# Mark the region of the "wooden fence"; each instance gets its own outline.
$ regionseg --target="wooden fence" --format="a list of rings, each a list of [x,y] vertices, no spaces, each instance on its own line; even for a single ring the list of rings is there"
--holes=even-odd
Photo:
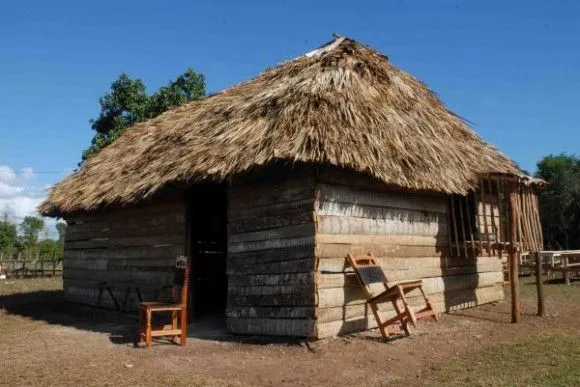
[[[36,260],[4,260],[0,261],[0,274],[5,274],[8,278],[54,276],[58,276],[62,275],[62,260],[44,259],[38,259]]]

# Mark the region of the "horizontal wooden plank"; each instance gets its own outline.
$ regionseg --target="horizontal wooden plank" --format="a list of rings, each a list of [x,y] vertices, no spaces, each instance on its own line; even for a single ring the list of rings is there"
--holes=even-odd
[[[228,244],[233,245],[246,242],[267,241],[278,239],[296,238],[303,237],[310,237],[314,235],[314,223],[306,224],[271,229],[263,231],[249,232],[237,234],[232,234],[228,235]]]
[[[397,244],[359,244],[327,243],[318,243],[315,247],[314,253],[317,258],[333,258],[344,257],[348,254],[365,254],[371,252],[378,257],[396,257],[400,258],[407,257],[424,257],[447,256],[449,251],[448,247],[434,246],[409,246]]]
[[[341,185],[320,184],[318,187],[318,198],[315,205],[317,211],[321,203],[327,202],[344,203],[348,205],[355,204],[383,207],[417,210],[444,213],[448,212],[446,199],[442,196],[433,196],[421,194],[416,194],[384,191],[380,192],[362,190]]]
[[[167,197],[130,206],[106,210],[100,210],[97,212],[67,215],[66,220],[68,225],[77,225],[95,223],[103,221],[108,221],[112,219],[120,219],[153,218],[160,215],[171,213],[178,213],[185,210],[185,202],[182,196],[177,196],[173,197]]]
[[[499,283],[503,283],[503,272],[487,272],[483,273],[451,276],[427,278],[423,279],[423,289],[428,294],[433,294],[466,289],[474,289],[480,287],[492,286]],[[360,287],[346,287],[344,288],[321,288],[317,290],[318,298],[318,307],[338,307],[344,305],[365,303],[365,297]],[[378,283],[375,288],[377,292],[382,290]]]
[[[247,232],[258,231],[307,224],[314,223],[313,208],[309,207],[310,208],[291,211],[282,211],[278,214],[273,215],[263,214],[259,216],[248,218],[243,218],[230,220],[228,227],[228,234],[237,234]]]
[[[347,203],[324,201],[316,201],[316,214],[323,216],[341,216],[368,219],[401,220],[402,221],[416,223],[447,223],[448,214],[433,211],[408,209],[402,208],[384,207],[369,205],[364,205],[357,203]]]
[[[66,242],[89,240],[95,238],[143,237],[154,237],[162,235],[172,235],[185,236],[185,223],[170,223],[168,224],[162,224],[153,226],[143,225],[125,226],[127,225],[111,225],[94,230],[88,231],[83,231],[67,230],[66,235]]]
[[[68,279],[82,280],[105,281],[112,284],[118,284],[153,285],[161,287],[172,283],[173,275],[171,271],[166,270],[162,271],[140,270],[99,271],[95,270],[79,269],[66,269],[63,273],[63,278]]]
[[[250,287],[228,288],[228,307],[241,306],[250,306],[254,307],[263,306],[311,306],[315,305],[315,292],[314,285],[292,286],[264,286]]]
[[[338,308],[341,310],[318,310],[318,317],[323,319],[316,324],[316,336],[318,339],[351,333],[368,329],[375,328],[377,325],[374,317],[368,314],[343,319],[339,316],[342,308]],[[441,312],[462,309],[501,300],[504,298],[503,287],[498,285],[489,287],[472,290],[464,290],[443,296],[431,297],[436,308]],[[393,310],[381,313],[382,319],[387,319],[394,316]],[[340,319],[333,321],[325,321],[337,317]],[[344,314],[351,314],[348,310]]]
[[[183,244],[175,244],[171,245],[162,245],[142,247],[136,247],[120,248],[96,250],[73,250],[65,249],[64,254],[64,259],[84,259],[88,260],[97,259],[137,259],[177,257],[184,254],[185,249]]]
[[[382,257],[376,257],[377,262],[385,272],[387,276],[396,271],[411,271],[434,268],[433,269],[462,267],[466,266],[493,265],[499,269],[501,264],[497,257],[479,257],[472,259],[467,259],[459,257],[406,257],[402,258]],[[317,268],[319,272],[332,273],[336,273],[343,272],[347,267],[345,257],[339,258],[322,258],[317,260]]]
[[[63,295],[65,300],[78,303],[92,306],[96,306],[99,292],[98,287],[86,287],[91,285],[75,283],[65,279],[64,284],[64,290]],[[120,306],[121,306],[124,300],[126,288],[122,287],[112,288],[112,292]],[[113,308],[115,305],[108,292],[104,290],[101,300],[100,307]],[[138,300],[134,291],[129,293],[129,295],[126,307],[128,311],[135,310],[138,304]],[[154,289],[143,287],[140,290],[144,300],[150,300],[154,299]]]
[[[270,319],[273,318],[280,319],[278,318],[287,319],[313,319],[316,315],[316,310],[314,306],[306,307],[253,307],[249,306],[247,307],[231,307],[226,312],[226,316],[238,318],[266,318]]]
[[[275,249],[284,249],[292,247],[305,246],[314,246],[314,236],[309,236],[292,238],[274,239],[259,241],[244,242],[236,243],[228,242],[228,252],[234,253],[238,253],[252,251],[257,251]]]
[[[432,236],[400,235],[360,235],[338,234],[316,234],[316,244],[345,244],[358,245],[362,244],[375,245],[392,245],[415,246],[422,246],[443,247],[448,246],[448,240],[447,236],[440,237]]]
[[[226,323],[228,331],[235,334],[260,335],[286,336],[305,337],[314,337],[314,332],[315,320],[311,319],[277,319],[255,318],[240,318],[228,317]]]
[[[282,183],[276,184],[266,184],[241,187],[234,187],[230,190],[228,202],[232,211],[244,209],[268,206],[274,204],[299,201],[305,199],[309,199],[313,200],[315,187],[313,179],[290,179]]]
[[[316,218],[316,232],[321,234],[368,235],[403,235],[426,236],[434,236],[443,237],[448,235],[447,223],[439,222],[412,222],[400,219],[377,219],[361,218],[345,216],[318,215]]]
[[[94,239],[82,241],[65,241],[65,250],[81,250],[86,249],[134,247],[153,247],[167,245],[182,245],[185,240],[185,235],[161,235],[157,236],[135,237],[94,238]]]
[[[244,208],[235,210],[231,208],[228,208],[228,220],[232,222],[239,219],[249,218],[253,218],[261,216],[271,216],[282,215],[287,212],[306,211],[312,210],[314,206],[314,198],[309,198],[290,202],[276,203],[258,207]]]
[[[501,271],[501,264],[484,264],[486,265],[451,267],[426,267],[409,270],[405,270],[389,271],[386,275],[389,281],[395,282],[402,281],[408,281],[427,278],[453,276],[464,274],[470,274],[490,272],[497,272]],[[359,283],[354,272],[346,272],[348,273],[317,274],[317,284],[318,288],[346,287],[352,286],[359,287]]]
[[[287,273],[283,274],[269,274],[247,275],[248,274],[230,275],[228,278],[228,284],[233,287],[248,286],[272,286],[295,285],[305,285],[314,284],[314,273]]]
[[[229,261],[227,265],[227,271],[228,275],[233,275],[242,273],[247,274],[272,274],[299,273],[312,272],[314,269],[314,258],[307,258],[305,259],[298,259],[289,261],[271,262],[258,263],[252,262],[248,262],[243,260]]]
[[[258,264],[274,262],[298,260],[308,258],[313,259],[314,247],[306,245],[308,246],[300,246],[266,250],[235,253],[228,251],[228,263],[234,263],[242,261],[248,264]]]

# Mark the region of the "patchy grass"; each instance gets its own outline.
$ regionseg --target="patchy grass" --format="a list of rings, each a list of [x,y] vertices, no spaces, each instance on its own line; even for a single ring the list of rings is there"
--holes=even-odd
[[[62,277],[44,277],[40,278],[10,278],[0,281],[0,296],[5,296],[17,294],[62,290]]]
[[[461,360],[441,365],[431,366],[425,374],[427,378],[426,384],[476,385],[515,386],[521,385],[556,386],[576,386],[580,384],[580,339],[569,335],[559,334],[535,334],[517,342],[489,348],[476,353]]]

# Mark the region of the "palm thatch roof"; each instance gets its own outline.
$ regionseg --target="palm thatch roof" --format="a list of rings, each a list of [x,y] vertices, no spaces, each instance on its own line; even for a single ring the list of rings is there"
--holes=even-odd
[[[519,174],[515,164],[482,139],[459,117],[449,110],[425,84],[393,65],[387,57],[351,39],[338,37],[331,42],[314,51],[266,70],[255,78],[198,101],[188,103],[132,127],[115,142],[90,159],[77,171],[54,187],[40,209],[43,214],[60,214],[95,209],[103,205],[126,204],[148,197],[170,182],[223,181],[253,168],[280,161],[318,163],[340,167],[368,174],[391,185],[413,190],[427,190],[448,193],[464,193],[476,185],[483,173]]]

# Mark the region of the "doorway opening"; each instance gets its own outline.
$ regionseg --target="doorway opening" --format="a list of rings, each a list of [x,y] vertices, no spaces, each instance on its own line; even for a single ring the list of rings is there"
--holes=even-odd
[[[227,193],[225,184],[204,184],[195,186],[190,192],[188,199],[189,222],[190,232],[191,272],[190,293],[190,316],[194,322],[204,320],[215,320],[225,324],[225,312],[227,300],[227,281],[226,268],[227,246]]]

